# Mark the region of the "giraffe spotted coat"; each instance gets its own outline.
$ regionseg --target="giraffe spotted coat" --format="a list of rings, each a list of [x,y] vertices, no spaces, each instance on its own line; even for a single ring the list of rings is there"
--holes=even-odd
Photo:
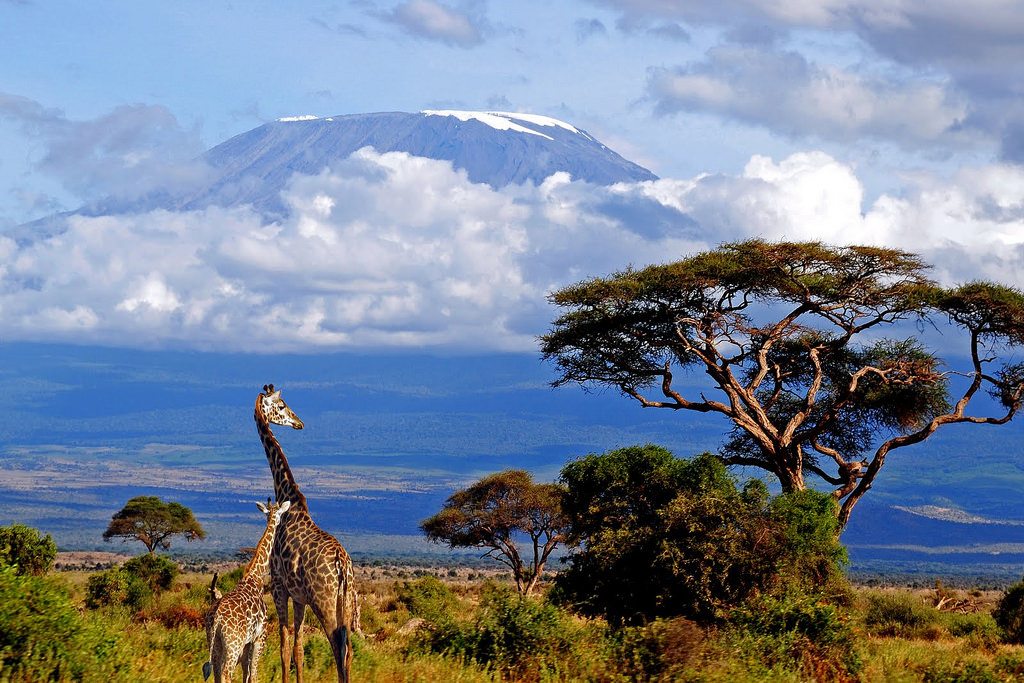
[[[270,423],[303,430],[304,424],[284,402],[279,390],[275,391],[273,385],[266,385],[257,398],[254,417],[273,477],[275,496],[292,501],[292,508],[283,519],[275,541],[270,561],[271,589],[279,624],[283,683],[288,683],[292,660],[298,683],[303,681],[302,625],[307,607],[315,614],[331,647],[339,682],[348,683],[353,649],[351,635],[357,624],[358,607],[351,559],[340,543],[330,534],[319,528],[310,517],[306,499],[298,487],[282,448],[270,427]],[[291,628],[287,620],[289,600],[292,604],[293,616]]]
[[[263,580],[268,570],[273,541],[282,517],[292,504],[286,500],[283,504],[272,504],[267,507],[256,503],[267,514],[267,526],[241,579],[234,589],[216,600],[206,619],[206,630],[209,654],[209,659],[203,666],[204,681],[213,673],[215,683],[230,683],[233,672],[240,660],[243,667],[243,680],[247,683],[256,681],[258,665],[266,640],[267,607],[263,595]],[[210,592],[217,591],[214,584]]]

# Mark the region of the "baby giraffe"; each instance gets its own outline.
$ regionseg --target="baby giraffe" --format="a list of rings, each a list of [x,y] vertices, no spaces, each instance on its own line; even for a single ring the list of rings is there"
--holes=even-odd
[[[263,596],[263,580],[268,571],[275,532],[283,515],[291,506],[290,500],[280,504],[271,504],[268,497],[268,506],[257,505],[267,516],[267,526],[239,583],[234,589],[216,600],[205,620],[210,660],[203,665],[204,682],[213,671],[215,683],[230,683],[232,674],[240,659],[243,667],[243,679],[245,683],[255,683],[258,664],[266,639],[267,608]]]

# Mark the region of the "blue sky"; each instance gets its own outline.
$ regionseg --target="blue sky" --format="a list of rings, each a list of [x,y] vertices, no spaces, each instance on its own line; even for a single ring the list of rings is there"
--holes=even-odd
[[[229,350],[299,350],[396,347],[530,350],[551,316],[543,295],[559,284],[749,236],[884,244],[923,252],[945,283],[985,277],[1023,286],[1024,197],[1024,12],[1011,1],[775,0],[567,0],[559,3],[438,0],[225,3],[214,1],[84,3],[0,0],[0,230],[107,196],[129,196],[189,180],[196,155],[229,137],[280,117],[432,109],[502,110],[544,114],[572,123],[661,177],[660,181],[608,190],[557,177],[543,186],[495,189],[472,185],[440,163],[369,153],[359,162],[383,169],[376,185],[349,168],[293,181],[288,198],[294,218],[272,226],[245,209],[79,219],[64,234],[27,243],[0,235],[0,323],[7,339]],[[691,229],[660,233],[597,208],[612,201],[632,206],[642,199],[677,212]],[[253,348],[253,330],[283,330]]]

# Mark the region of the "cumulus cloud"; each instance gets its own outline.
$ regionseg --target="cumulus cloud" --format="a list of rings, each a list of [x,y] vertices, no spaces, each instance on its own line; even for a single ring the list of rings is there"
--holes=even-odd
[[[205,150],[197,129],[184,129],[165,107],[154,105],[137,105],[121,106],[102,116],[88,121],[70,120],[61,110],[48,108],[29,98],[0,92],[0,117],[11,120],[40,144],[42,152],[35,162],[36,170],[58,180],[65,189],[84,202],[104,199],[118,201],[132,200],[156,191],[179,192],[202,181],[210,170],[197,158]]]
[[[975,134],[974,140],[992,147],[1001,144],[1004,159],[1022,162],[1016,132],[1024,123],[1024,109],[1018,99],[1024,84],[1024,14],[1014,0],[980,0],[974,3],[945,0],[924,3],[883,0],[725,0],[713,4],[696,0],[592,0],[621,12],[620,22],[678,20],[689,26],[709,26],[723,29],[723,37],[746,44],[778,41],[785,36],[804,36],[803,48],[828,35],[828,41],[840,44],[855,42],[865,61],[881,62],[895,72],[910,71],[944,79],[927,83],[851,81],[851,75],[842,73],[842,64],[834,75],[826,68],[814,78],[819,86],[865,91],[855,104],[854,118],[860,116],[859,110],[883,106],[887,97],[916,108],[910,96],[922,96],[923,107],[929,111],[929,130],[967,103],[968,117],[960,121]],[[876,127],[872,132],[891,135],[898,142],[903,132],[914,133],[905,116],[892,110],[893,124]],[[749,84],[745,72],[738,73],[735,85],[727,74],[719,72],[717,81],[727,80],[730,87],[742,90]],[[884,112],[879,111],[875,120],[881,123]],[[690,104],[702,104],[699,97]],[[840,83],[828,83],[837,77]]]
[[[397,25],[410,34],[419,37],[444,43],[453,46],[465,48],[473,47],[482,43],[486,25],[486,21],[483,15],[482,6],[479,2],[463,2],[457,8],[432,0],[405,0],[390,10],[376,15],[381,19]]]
[[[865,208],[863,188],[854,168],[820,151],[802,152],[777,161],[756,155],[738,175],[711,175],[600,187],[574,181],[561,172],[540,183],[496,189],[472,182],[445,162],[364,149],[333,169],[314,176],[294,176],[284,196],[292,215],[281,222],[269,222],[249,208],[70,217],[61,233],[22,243],[0,235],[0,322],[8,339],[228,350],[263,351],[402,347],[532,351],[553,316],[544,296],[555,287],[626,267],[672,260],[722,242],[750,237],[891,245],[925,253],[946,283],[984,277],[1024,285],[1024,170],[1006,164],[965,169],[952,179],[922,178],[899,197],[884,195]]]
[[[932,144],[938,139],[947,144],[957,136],[967,136],[960,129],[969,112],[968,102],[951,90],[948,83],[931,81],[893,82],[863,76],[836,68],[814,65],[796,52],[775,52],[746,47],[724,46],[710,50],[706,61],[672,69],[654,69],[649,74],[648,93],[661,113],[681,111],[710,111],[794,136],[813,134],[822,138],[849,141],[865,135],[909,145]]]

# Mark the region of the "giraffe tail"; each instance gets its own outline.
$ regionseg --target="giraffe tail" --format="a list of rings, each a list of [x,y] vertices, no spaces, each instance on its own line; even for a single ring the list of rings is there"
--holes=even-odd
[[[223,660],[223,635],[221,631],[218,615],[214,611],[207,620],[208,659],[202,666],[204,681],[206,681],[212,673],[214,662],[218,662],[218,667]]]

